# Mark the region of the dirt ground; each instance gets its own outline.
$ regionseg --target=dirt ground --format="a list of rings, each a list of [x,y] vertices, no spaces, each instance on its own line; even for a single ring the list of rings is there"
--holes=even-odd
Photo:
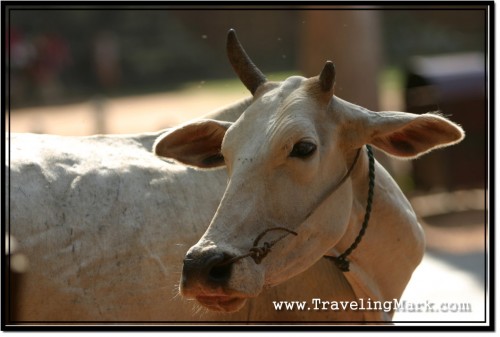
[[[10,114],[10,132],[30,132],[77,136],[107,133],[112,134],[120,134],[150,132],[177,125],[181,123],[204,115],[214,110],[248,96],[245,91],[233,91],[218,95],[203,91],[192,90],[172,93],[155,94],[108,99],[100,98],[94,98],[82,103],[58,106],[17,109],[12,110]]]

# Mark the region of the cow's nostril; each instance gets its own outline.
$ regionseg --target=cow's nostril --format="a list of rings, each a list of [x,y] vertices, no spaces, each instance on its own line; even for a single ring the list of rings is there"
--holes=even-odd
[[[227,282],[226,281],[230,279],[232,267],[233,263],[227,263],[227,262],[230,258],[231,257],[226,257],[222,262],[213,266],[209,271],[208,276],[210,280],[219,283]]]
[[[216,287],[223,286],[228,282],[231,276],[233,261],[234,257],[229,254],[221,252],[205,252],[198,254],[188,253],[184,260],[181,282],[182,288],[186,289],[192,287],[198,283],[205,284]]]
[[[210,270],[208,275],[211,280],[220,283],[227,281],[230,277],[232,267],[231,263],[226,265],[220,266],[215,266]]]

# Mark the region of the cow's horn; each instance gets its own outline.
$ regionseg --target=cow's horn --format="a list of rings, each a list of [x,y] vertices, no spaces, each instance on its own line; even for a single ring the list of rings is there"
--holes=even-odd
[[[319,77],[320,86],[323,92],[329,93],[331,91],[333,95],[333,88],[335,81],[335,67],[333,63],[331,61],[327,61]]]
[[[267,81],[266,77],[263,74],[254,64],[250,59],[238,40],[234,29],[230,29],[227,38],[227,52],[229,60],[234,70],[242,82],[253,95],[256,91],[258,87]]]

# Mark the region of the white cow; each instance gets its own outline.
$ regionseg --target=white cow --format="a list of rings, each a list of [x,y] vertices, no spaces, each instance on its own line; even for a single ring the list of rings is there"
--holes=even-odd
[[[338,255],[350,245],[358,234],[365,211],[368,182],[368,161],[363,149],[349,176],[347,171],[363,144],[370,143],[393,154],[412,156],[438,146],[459,141],[463,136],[459,128],[437,115],[415,115],[399,113],[373,113],[333,97],[333,67],[328,64],[319,79],[290,78],[282,83],[267,83],[259,72],[242,70],[239,65],[254,67],[229,33],[230,57],[244,83],[255,96],[203,119],[163,133],[121,136],[66,137],[24,134],[10,136],[9,197],[9,231],[19,242],[20,251],[27,255],[30,264],[17,305],[20,319],[26,321],[152,321],[170,322],[217,321],[338,321],[389,320],[393,312],[380,310],[318,310],[314,297],[326,301],[380,301],[399,297],[424,252],[422,232],[408,203],[389,175],[377,164],[371,220],[359,246],[349,255],[350,271],[343,272],[321,255]],[[276,310],[279,301],[307,301],[305,310]],[[244,258],[262,232],[263,236],[256,245],[265,256],[259,261],[256,254]],[[264,232],[277,225],[295,231],[276,242],[286,231]],[[345,176],[345,180],[332,195],[324,192]],[[153,144],[156,155],[173,158],[190,166],[156,157],[151,151]],[[182,294],[199,301],[188,301],[177,294],[180,276]],[[200,309],[198,302],[207,307],[231,313]],[[261,248],[274,241],[270,251]]]
[[[186,254],[180,288],[183,296],[196,299],[201,304],[214,310],[232,312],[241,309],[249,298],[256,297],[265,289],[279,284],[305,271],[325,255],[345,257],[351,264],[345,267],[343,277],[359,300],[389,302],[399,298],[424,253],[423,233],[411,206],[390,175],[378,164],[369,164],[369,148],[364,144],[371,144],[393,156],[414,158],[435,148],[457,143],[465,136],[461,128],[437,114],[418,115],[399,112],[372,112],[334,96],[335,67],[328,61],[319,76],[307,79],[296,75],[280,83],[269,83],[248,57],[236,37],[233,30],[228,36],[228,54],[234,69],[255,99],[235,123],[222,122],[208,119],[187,124],[170,131],[155,144],[155,153],[200,168],[225,167],[229,178],[222,200],[205,234]],[[373,310],[365,312],[364,319],[376,321],[390,319],[392,312]]]
[[[354,299],[354,295],[338,270],[331,261],[321,261],[305,273],[281,285],[265,291],[239,312],[230,314],[210,312],[178,295],[178,285],[185,253],[204,233],[220,201],[227,183],[227,173],[223,170],[200,171],[160,159],[151,152],[154,141],[164,132],[133,135],[115,135],[84,137],[69,137],[29,134],[11,134],[7,143],[10,147],[7,181],[9,221],[5,227],[18,241],[18,250],[29,258],[29,267],[22,280],[19,302],[13,304],[18,320],[31,323],[42,322],[88,321],[105,322],[149,322],[260,321],[363,320],[362,313],[354,312],[296,311],[275,310],[273,302],[286,300],[309,301],[314,298]],[[252,99],[246,99],[214,113],[209,118],[233,121],[250,105]]]

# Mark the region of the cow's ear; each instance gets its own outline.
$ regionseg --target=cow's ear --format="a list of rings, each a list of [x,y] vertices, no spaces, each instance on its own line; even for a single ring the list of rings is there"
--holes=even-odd
[[[156,155],[174,159],[184,164],[202,168],[212,168],[224,165],[224,159],[220,152],[223,139],[226,131],[233,123],[213,120],[198,120],[190,123],[185,124],[173,129],[158,137],[153,146],[153,151]]]
[[[370,143],[389,154],[397,157],[410,158],[415,158],[434,149],[455,144],[461,141],[464,137],[464,132],[460,126],[435,113],[428,113],[420,115],[401,112],[371,112],[367,114],[368,118],[364,118],[363,132],[366,136],[365,143]]]

